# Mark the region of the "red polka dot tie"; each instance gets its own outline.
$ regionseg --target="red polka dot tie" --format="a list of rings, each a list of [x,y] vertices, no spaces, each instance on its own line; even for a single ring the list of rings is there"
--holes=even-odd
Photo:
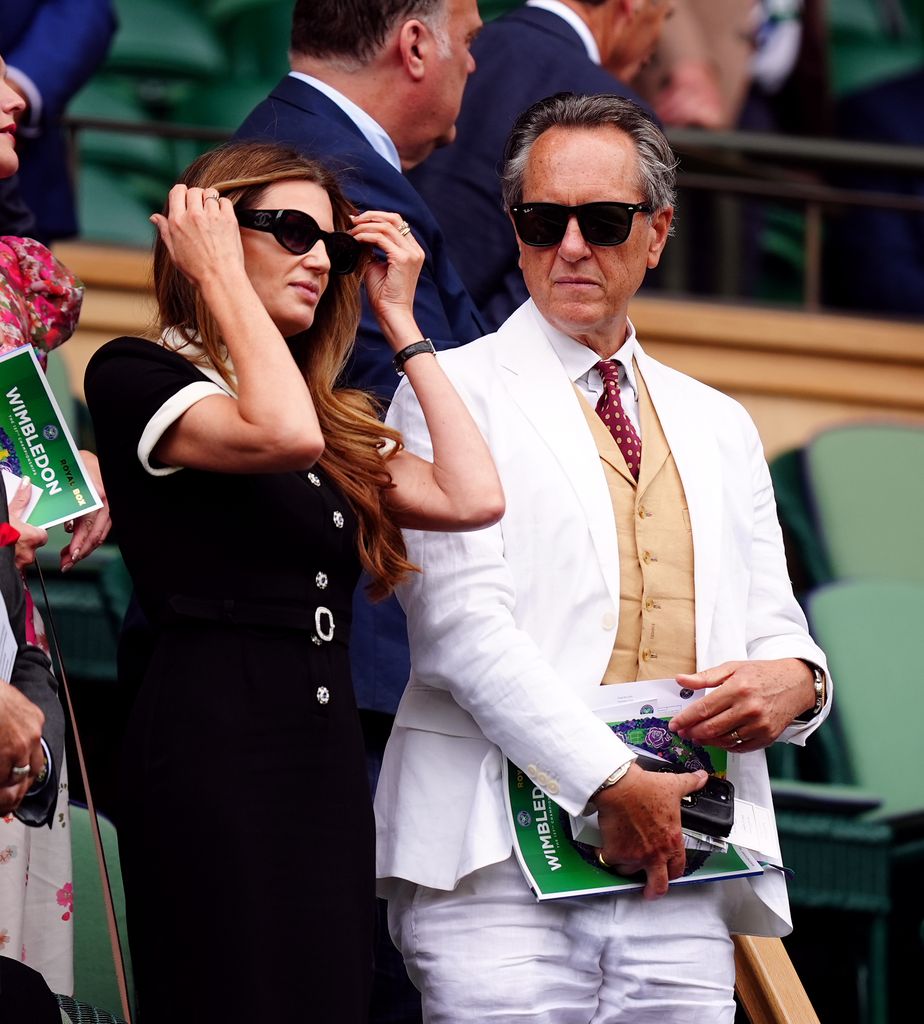
[[[626,461],[627,466],[637,482],[639,477],[641,454],[641,443],[638,433],[624,410],[621,400],[619,386],[619,374],[620,364],[614,360],[605,360],[596,363],[594,368],[598,371],[603,381],[604,389],[596,405],[596,411],[611,433]]]

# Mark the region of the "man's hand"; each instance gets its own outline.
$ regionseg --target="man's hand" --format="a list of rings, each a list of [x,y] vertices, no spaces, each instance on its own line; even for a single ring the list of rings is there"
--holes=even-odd
[[[702,788],[708,779],[706,771],[691,773],[647,772],[634,763],[622,780],[599,793],[593,800],[598,810],[599,827],[603,837],[603,846],[599,851],[606,863],[622,874],[629,875],[644,870],[647,878],[643,894],[647,899],[659,898],[667,892],[669,880],[680,877],[685,867],[685,852],[682,840],[680,820],[681,798]]]
[[[42,711],[18,690],[0,679],[0,814],[8,814],[18,806],[43,768],[45,759],[41,739],[45,719]],[[30,766],[30,772],[20,778],[12,774],[13,767]]]
[[[715,745],[738,752],[748,752],[770,746],[795,718],[815,704],[813,671],[798,658],[758,661],[732,661],[699,673],[676,676],[677,682],[683,687],[713,690],[671,720],[669,728],[684,738],[702,745]]]

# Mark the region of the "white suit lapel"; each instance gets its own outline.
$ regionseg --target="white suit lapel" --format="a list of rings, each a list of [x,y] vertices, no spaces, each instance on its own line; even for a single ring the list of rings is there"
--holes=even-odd
[[[721,540],[723,525],[723,470],[717,441],[704,410],[703,429],[696,429],[690,418],[695,412],[688,392],[680,385],[683,379],[646,355],[639,346],[637,360],[682,481],[690,518],[694,549],[695,616],[697,663],[699,668],[709,667],[707,654],[716,604],[720,574]]]
[[[614,606],[618,607],[619,590],[618,549],[612,506],[598,453],[579,405],[580,400],[558,357],[548,341],[533,310],[532,303],[528,303],[509,319],[498,333],[497,342],[501,379],[512,399],[527,417],[538,435],[551,450],[571,484],[583,508],[600,567]]]

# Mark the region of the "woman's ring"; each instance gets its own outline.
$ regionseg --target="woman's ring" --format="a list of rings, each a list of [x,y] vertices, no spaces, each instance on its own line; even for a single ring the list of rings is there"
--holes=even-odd
[[[405,236],[410,233],[410,226],[407,221],[402,219],[398,226],[398,230],[401,235]]]
[[[11,775],[18,779],[20,779],[30,774],[31,770],[31,766],[28,764],[24,766],[13,766],[11,769]]]
[[[213,200],[220,203],[220,196],[217,194],[213,195],[207,195],[205,198],[206,201]]]
[[[612,866],[607,862],[605,860],[602,851],[598,851],[597,856],[598,863],[603,869],[608,869]]]
[[[735,745],[739,745],[743,743],[744,739],[739,735],[738,729],[734,729],[730,731],[730,736],[734,739]]]

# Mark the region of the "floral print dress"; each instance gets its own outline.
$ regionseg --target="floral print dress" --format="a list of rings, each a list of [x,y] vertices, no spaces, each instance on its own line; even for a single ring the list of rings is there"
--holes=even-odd
[[[0,954],[16,958],[42,973],[52,991],[71,995],[73,988],[73,894],[66,764],[60,766],[58,800],[51,828],[26,826],[11,815],[0,818]],[[43,246],[32,239],[3,236],[0,240],[0,355],[26,344],[31,344],[44,367],[49,352],[70,337],[76,327],[84,291],[78,280]],[[49,653],[44,626],[27,590],[27,639]]]

